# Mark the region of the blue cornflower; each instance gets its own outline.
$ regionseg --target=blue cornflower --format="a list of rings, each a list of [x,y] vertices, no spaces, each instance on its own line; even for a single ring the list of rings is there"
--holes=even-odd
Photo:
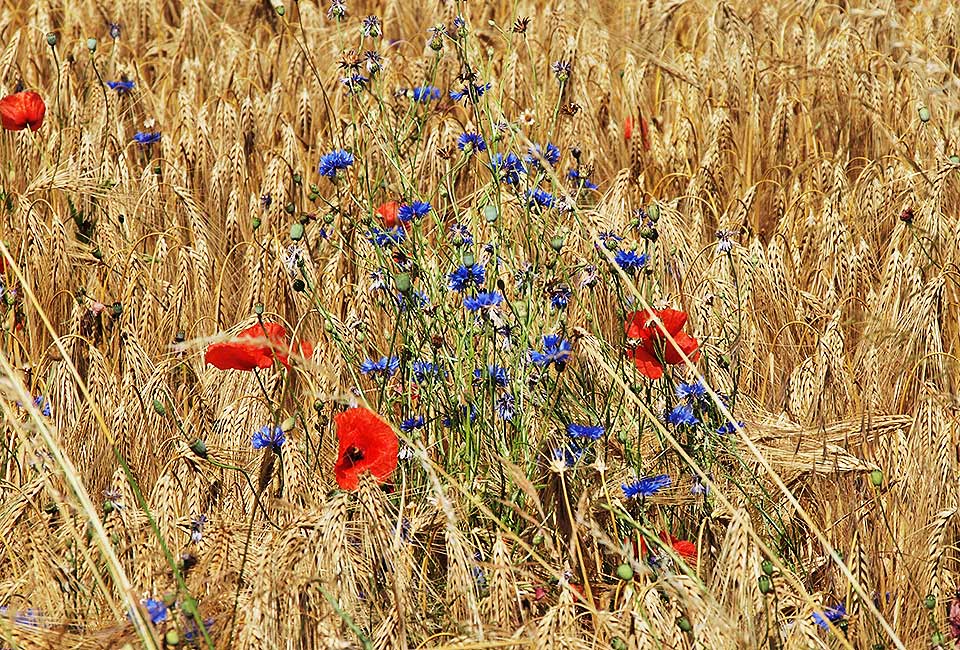
[[[469,229],[465,224],[455,223],[450,226],[449,234],[453,244],[458,247],[463,246],[471,246],[474,242],[473,236]]]
[[[438,100],[441,95],[441,90],[438,88],[431,85],[424,86],[419,86],[412,89],[412,97],[414,101],[425,103],[434,100]]]
[[[402,243],[405,239],[406,235],[403,229],[399,227],[395,228],[382,229],[377,227],[372,227],[368,235],[368,239],[378,247],[388,247]]]
[[[605,430],[603,426],[595,426],[572,423],[566,424],[566,433],[572,438],[587,438],[596,441],[603,437]]]
[[[446,376],[446,372],[441,370],[438,366],[433,363],[425,361],[416,361],[411,364],[411,373],[413,380],[417,383],[425,383],[434,381],[436,379]]]
[[[597,238],[602,245],[609,250],[615,250],[623,239],[623,237],[616,234],[616,233],[608,231],[602,231],[597,234]],[[596,243],[594,244],[598,249],[600,244]]]
[[[368,359],[362,362],[360,370],[364,374],[370,375],[375,374],[380,374],[388,377],[394,375],[399,368],[399,359],[395,357],[383,357],[378,361]]]
[[[634,250],[618,250],[615,255],[615,261],[617,265],[627,273],[631,274],[643,268],[648,263],[648,256],[644,253],[638,255]]]
[[[274,426],[266,425],[254,434],[251,441],[254,449],[262,449],[270,447],[277,451],[285,442],[285,434],[280,427]]]
[[[530,349],[530,359],[532,363],[539,366],[548,367],[554,363],[558,371],[563,371],[566,363],[572,351],[571,344],[566,340],[555,334],[545,335],[543,340],[544,344],[544,351],[540,352]]]
[[[318,173],[323,176],[334,179],[340,170],[344,170],[354,163],[354,158],[353,154],[345,150],[337,150],[326,154],[321,157],[318,169]]]
[[[370,79],[358,73],[354,73],[349,76],[341,78],[341,83],[347,88],[347,92],[354,95],[359,94],[365,89]],[[327,174],[321,172],[322,176]]]
[[[485,269],[479,264],[473,264],[468,266],[462,265],[449,274],[449,286],[451,290],[461,292],[468,288],[472,285],[478,288],[482,286],[485,280]]]
[[[194,643],[202,638],[202,634],[195,621],[190,621],[189,626],[184,633],[184,638],[187,643]],[[203,625],[209,634],[214,625],[214,620],[212,618],[204,620]]]
[[[555,166],[559,160],[561,153],[559,149],[551,143],[546,143],[545,151],[540,145],[535,145],[528,150],[529,154],[525,157],[525,161],[533,167],[539,169],[541,168],[541,160],[548,162],[551,166]]]
[[[478,311],[482,311],[490,309],[500,304],[504,299],[503,295],[498,292],[486,292],[480,293],[475,297],[464,299],[464,305],[468,310],[473,312]]]
[[[825,629],[829,629],[826,621],[829,620],[831,624],[839,621],[847,615],[844,603],[842,603],[834,607],[825,609],[822,614],[818,612],[814,612],[812,615],[813,620],[821,627]]]
[[[115,40],[119,39],[121,34],[121,28],[120,24],[111,22],[109,25],[109,34],[112,39]]]
[[[367,37],[376,38],[380,37],[382,34],[382,23],[380,18],[375,15],[369,15],[363,19],[361,30],[363,35]]]
[[[52,416],[52,411],[50,403],[45,396],[40,395],[34,398],[34,405],[38,408],[40,408],[43,416],[48,417]]]
[[[16,611],[13,615],[13,620],[15,624],[21,627],[36,629],[40,628],[39,610],[32,608],[27,608],[26,610],[20,611]],[[0,617],[10,617],[9,607],[3,605],[0,609]]]
[[[515,406],[515,399],[511,393],[504,392],[497,400],[495,405],[497,414],[499,418],[505,421],[511,421],[514,419],[516,411]]]
[[[360,368],[361,372],[368,375],[377,374],[382,374],[388,376],[392,376],[399,369],[399,360],[394,357],[383,357],[377,361],[371,359],[367,359],[362,362]]]
[[[555,204],[555,197],[551,193],[539,188],[535,190],[528,190],[526,194],[528,201],[528,206],[531,208],[552,208]]]
[[[431,206],[429,202],[414,201],[410,204],[405,204],[400,206],[397,215],[401,222],[409,222],[414,220],[418,221],[426,216],[431,210]]]
[[[400,425],[400,429],[405,432],[410,432],[423,427],[427,424],[423,416],[415,416],[403,420]]]
[[[474,132],[465,132],[459,136],[457,143],[458,148],[469,155],[478,152],[482,152],[486,150],[487,146],[484,139],[481,134]]]
[[[149,615],[151,622],[155,625],[167,620],[168,616],[168,610],[165,604],[161,600],[151,599],[147,599],[142,601]]]
[[[577,169],[570,169],[568,173],[568,178],[578,185],[588,190],[597,190],[598,186],[590,181],[590,179],[581,175]]]
[[[260,201],[261,207],[265,210],[269,209],[272,204],[273,198],[272,200],[272,196],[269,192],[260,196]]]
[[[573,467],[582,457],[584,452],[582,448],[571,442],[562,447],[553,449],[553,458],[557,460],[563,460],[565,467]]]
[[[503,367],[494,365],[490,365],[485,369],[476,369],[473,373],[473,384],[478,385],[488,382],[499,387],[505,387],[509,382],[509,373],[507,369]]]
[[[134,136],[134,140],[141,145],[147,145],[157,143],[161,138],[161,134],[158,132],[138,132]]]
[[[695,474],[693,477],[693,482],[690,490],[692,495],[708,495],[710,490],[709,485],[702,480],[700,476]],[[708,474],[708,478],[712,481],[713,479],[712,474]]]
[[[476,102],[487,91],[491,88],[491,83],[481,84],[471,84],[467,83],[461,91],[450,90],[449,94],[452,99],[456,101],[465,100]]]
[[[702,383],[698,380],[690,383],[681,383],[676,388],[676,394],[678,399],[692,402],[700,400],[706,395],[706,389]]]
[[[737,431],[732,422],[726,422],[717,429],[717,433],[720,435],[726,435],[733,434]],[[742,421],[738,421],[739,428],[743,428],[745,425]]]
[[[501,153],[497,153],[493,158],[491,164],[491,168],[495,176],[501,181],[507,184],[515,184],[519,182],[519,174],[527,172],[520,158],[515,153],[509,153],[505,156]]]
[[[668,475],[659,475],[655,476],[645,477],[628,484],[624,484],[621,486],[626,498],[647,497],[653,496],[661,490],[670,486],[672,482]]]
[[[135,82],[127,80],[122,80],[118,81],[109,81],[105,83],[109,88],[115,91],[120,95],[125,94],[134,88]]]
[[[670,411],[667,417],[668,422],[675,426],[693,426],[697,424],[698,420],[694,414],[692,408],[686,404],[680,404]]]
[[[551,308],[559,311],[564,309],[568,306],[570,298],[572,294],[570,289],[563,285],[561,285],[550,291]]]

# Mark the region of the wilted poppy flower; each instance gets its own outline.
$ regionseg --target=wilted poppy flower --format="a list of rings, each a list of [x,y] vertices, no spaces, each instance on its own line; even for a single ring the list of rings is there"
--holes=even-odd
[[[681,331],[687,319],[687,314],[677,310],[665,309],[658,311],[644,310],[628,314],[626,321],[626,335],[634,341],[627,353],[634,361],[641,374],[653,380],[662,377],[665,363],[672,365],[682,363],[681,351],[693,362],[699,358],[698,340]],[[658,317],[675,342],[671,344],[653,319],[654,315]]]
[[[632,116],[627,116],[624,121],[624,126],[623,131],[625,140],[630,140],[632,137],[633,127],[634,121]]]
[[[289,367],[288,357],[290,350],[285,327],[278,323],[265,323],[262,327],[259,323],[239,333],[235,339],[210,345],[205,354],[205,362],[222,370],[231,369],[247,371],[257,368],[269,368],[275,359]],[[312,353],[312,346],[308,343],[303,343],[299,346],[303,357],[309,357]]]
[[[0,120],[4,129],[14,131],[18,131],[28,127],[33,131],[38,130],[43,122],[45,111],[45,103],[39,94],[31,91],[24,91],[7,96],[0,100]]]
[[[345,490],[354,490],[358,487],[359,475],[368,470],[381,483],[387,481],[397,466],[399,446],[397,437],[392,428],[377,415],[368,409],[361,407],[349,409],[335,416],[335,421],[339,443],[339,453],[335,468],[335,474],[338,485]]]
[[[641,114],[638,119],[641,138],[641,143],[645,151],[649,151],[651,147],[648,122]],[[624,121],[624,126],[623,131],[625,140],[631,140],[635,122],[633,116],[628,116]]]

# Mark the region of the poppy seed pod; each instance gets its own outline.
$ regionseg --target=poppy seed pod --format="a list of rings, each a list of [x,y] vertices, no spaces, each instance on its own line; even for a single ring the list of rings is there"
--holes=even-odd
[[[57,38],[56,34],[52,32],[48,32],[46,36],[46,41],[50,47],[55,47],[57,43]]]
[[[97,50],[97,38],[87,38],[87,47],[90,52],[93,53]]]
[[[928,107],[922,105],[918,110],[919,119],[920,119],[922,123],[926,123],[930,121],[931,117],[931,113]]]
[[[290,230],[290,239],[294,241],[299,241],[303,238],[305,230],[303,223],[297,221],[292,224]]]

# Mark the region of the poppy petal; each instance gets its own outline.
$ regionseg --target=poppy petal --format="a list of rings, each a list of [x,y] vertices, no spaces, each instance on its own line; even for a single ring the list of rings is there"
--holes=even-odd
[[[205,362],[222,370],[232,369],[245,371],[249,371],[256,367],[263,367],[260,365],[262,355],[258,355],[251,347],[229,342],[211,344],[207,349],[205,355]]]
[[[376,414],[365,407],[350,408],[334,417],[339,443],[339,452],[335,467],[335,475],[338,485],[345,490],[354,490],[358,487],[360,473],[368,470],[381,483],[388,480],[396,468],[399,443],[396,435],[392,428]]]
[[[651,379],[659,379],[663,374],[663,367],[652,353],[642,346],[639,346],[627,352],[632,357],[636,366],[641,374]]]
[[[669,364],[679,364],[683,363],[683,359],[679,352],[681,351],[688,356],[692,362],[699,359],[698,341],[684,332],[679,332],[672,336],[676,344],[667,343],[665,350],[665,361]]]
[[[381,220],[382,224],[387,228],[394,228],[400,225],[398,215],[400,204],[396,201],[387,201],[379,206],[375,213]]]
[[[663,323],[665,328],[671,335],[675,337],[677,333],[681,331],[687,320],[687,314],[681,311],[672,309],[664,309],[656,313]],[[662,331],[654,324],[655,331],[662,336]]]
[[[644,310],[628,313],[626,319],[626,333],[629,338],[636,339],[649,339],[650,331],[648,325],[652,317],[652,312],[649,310]]]

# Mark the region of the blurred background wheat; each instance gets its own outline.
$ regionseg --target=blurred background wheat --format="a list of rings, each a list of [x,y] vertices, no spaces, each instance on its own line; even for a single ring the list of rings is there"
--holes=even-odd
[[[345,17],[317,2],[38,0],[0,4],[0,96],[24,88],[41,93],[48,109],[41,130],[0,133],[2,479],[0,483],[0,639],[10,648],[214,647],[219,648],[882,648],[953,647],[950,608],[957,587],[960,190],[959,11],[954,2],[530,2],[347,2]],[[744,426],[702,455],[662,420],[671,400],[623,362],[623,318],[631,301],[684,309],[704,355],[695,367]],[[334,413],[361,400],[396,426],[423,407],[429,425],[402,433],[401,461],[389,489],[364,480],[355,493],[336,490]],[[312,357],[253,374],[205,366],[203,346],[256,321],[258,311],[315,345]],[[535,210],[491,181],[486,156],[550,141],[563,153],[543,179],[566,209]],[[445,284],[465,253],[487,266],[487,285],[508,295],[507,336],[472,322]],[[367,241],[377,205],[392,199],[430,201],[433,210],[398,253]],[[379,379],[359,373],[362,360],[396,356],[404,364],[426,352],[447,362],[443,392],[416,394],[402,373]],[[648,563],[636,543],[664,529],[697,544],[698,561]],[[567,422],[601,422],[609,434],[576,463],[555,460]],[[563,373],[531,370],[525,351],[558,330],[574,343]],[[650,255],[648,271],[628,279],[610,263],[605,233],[617,233]],[[620,490],[640,472],[672,475],[673,485],[637,507]],[[250,448],[250,435],[279,417],[289,419],[282,454]],[[356,156],[346,178],[334,183],[316,173],[322,155],[345,147]],[[431,304],[414,316],[392,296],[410,277]],[[475,382],[473,372],[495,362],[510,372],[511,393]],[[483,132],[491,152],[467,158],[455,146],[462,132]],[[473,77],[490,88],[477,103],[448,97]],[[569,190],[568,167],[600,186],[595,192]],[[446,236],[455,223],[477,241],[472,249]],[[382,18],[382,37],[361,34],[368,14]],[[438,99],[416,100],[411,88],[440,88]],[[358,71],[365,79],[354,92],[340,80]],[[134,140],[137,132],[162,134],[153,145]]]

